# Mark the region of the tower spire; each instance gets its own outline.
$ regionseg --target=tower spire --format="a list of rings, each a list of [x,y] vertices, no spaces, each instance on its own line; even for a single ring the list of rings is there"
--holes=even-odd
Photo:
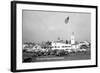
[[[75,44],[75,39],[74,32],[72,32],[71,37],[71,44]]]

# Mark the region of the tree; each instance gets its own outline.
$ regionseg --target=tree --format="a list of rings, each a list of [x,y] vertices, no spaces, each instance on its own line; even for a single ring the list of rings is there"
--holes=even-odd
[[[51,42],[49,41],[48,40],[45,44],[46,48],[51,48]]]
[[[68,44],[68,40],[66,40],[66,44]]]

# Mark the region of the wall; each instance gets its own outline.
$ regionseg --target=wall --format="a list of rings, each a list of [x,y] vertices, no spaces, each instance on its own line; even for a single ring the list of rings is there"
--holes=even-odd
[[[10,49],[10,1],[12,0],[0,0],[0,73],[11,73],[10,70],[10,52],[11,54]],[[74,4],[82,4],[86,5],[84,4],[89,5],[98,5],[99,11],[100,13],[100,0],[33,0],[31,1],[49,2],[61,3]],[[44,71],[33,72],[36,73],[67,73],[65,72],[70,73],[98,73],[100,72],[100,68],[99,70],[100,67],[97,68],[91,68],[77,69],[73,69],[59,70]],[[100,33],[99,32],[98,37],[100,37]],[[34,73],[32,72],[26,72],[29,73]],[[99,50],[97,51],[100,51],[100,49],[98,48]],[[99,29],[100,24],[98,27]],[[98,25],[100,23],[99,21]],[[100,57],[99,59],[100,62]],[[99,38],[98,40],[100,40]],[[100,56],[100,52],[99,55]],[[100,29],[99,30],[100,32]],[[99,42],[100,44],[100,41]]]

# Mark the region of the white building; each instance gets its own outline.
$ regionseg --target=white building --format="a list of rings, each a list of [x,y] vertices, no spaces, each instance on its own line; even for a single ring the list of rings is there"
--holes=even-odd
[[[85,45],[89,46],[90,43],[86,41],[82,41],[84,42],[80,42],[78,45],[80,46]]]
[[[70,49],[68,50],[73,49],[78,49],[79,47],[78,43],[76,46],[75,41],[74,31],[71,36],[71,42],[72,43],[68,44],[62,42],[58,42],[59,41],[60,41],[59,39],[57,42],[56,42],[52,42],[52,47],[53,51],[55,49],[61,50],[61,49],[65,50],[68,49],[66,50]]]
[[[71,44],[67,44],[59,42],[52,42],[52,50],[58,49],[59,50],[64,49],[62,50],[71,49]]]

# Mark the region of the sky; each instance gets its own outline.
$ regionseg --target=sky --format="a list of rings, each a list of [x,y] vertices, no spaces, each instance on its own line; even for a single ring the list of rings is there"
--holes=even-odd
[[[61,38],[59,39],[65,40],[69,40],[71,39],[71,35],[73,31],[74,32],[75,38],[75,40],[81,42],[79,41],[84,41],[86,40],[90,42],[91,36],[91,14],[89,13],[84,13],[68,12],[63,12],[47,11],[42,11],[36,10],[38,11],[32,10],[23,10],[22,15],[23,19],[22,17],[22,41],[25,42],[35,42],[50,41],[56,41],[59,36]],[[65,20],[68,16],[69,18],[69,19],[68,23],[65,23]]]

